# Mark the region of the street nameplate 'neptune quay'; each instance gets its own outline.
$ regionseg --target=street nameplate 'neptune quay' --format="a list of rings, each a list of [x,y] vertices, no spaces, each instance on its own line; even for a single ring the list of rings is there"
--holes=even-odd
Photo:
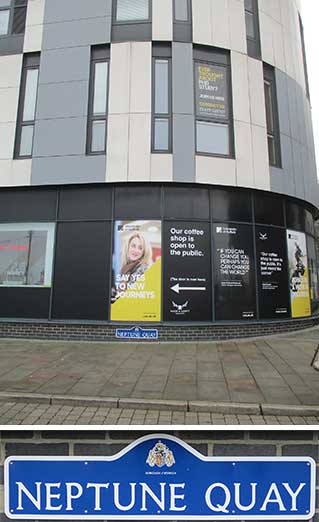
[[[315,514],[315,462],[310,458],[248,458],[222,458],[204,457],[182,441],[167,435],[153,435],[141,438],[113,457],[12,457],[5,461],[5,511],[7,516],[14,519],[86,519],[169,520],[200,519],[247,520],[251,519],[270,520],[308,520]]]

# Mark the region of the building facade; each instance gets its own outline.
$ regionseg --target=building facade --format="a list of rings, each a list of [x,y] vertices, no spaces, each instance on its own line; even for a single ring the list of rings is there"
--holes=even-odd
[[[189,338],[252,334],[299,327],[315,323],[318,301],[318,269],[315,235],[319,194],[318,190],[302,20],[299,0],[67,0],[3,0],[0,5],[0,330],[8,335],[32,334],[31,322],[42,336],[72,325],[74,335],[92,334],[98,328],[103,338],[112,338],[118,325],[128,327],[154,325],[164,340],[189,334]]]

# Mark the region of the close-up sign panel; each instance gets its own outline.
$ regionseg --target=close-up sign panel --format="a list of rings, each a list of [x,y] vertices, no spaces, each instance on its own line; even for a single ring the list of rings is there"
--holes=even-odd
[[[9,457],[5,463],[5,514],[12,519],[59,519],[184,520],[307,520],[313,517],[315,510],[315,461],[306,457],[205,457],[182,441],[172,436],[159,434],[142,437],[113,457]]]

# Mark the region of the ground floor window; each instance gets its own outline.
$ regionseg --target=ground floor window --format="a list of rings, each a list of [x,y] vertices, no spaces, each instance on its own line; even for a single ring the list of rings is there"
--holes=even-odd
[[[22,224],[0,224],[0,285],[5,286],[38,286],[42,287],[51,285],[54,236],[54,224],[29,224],[26,223]]]

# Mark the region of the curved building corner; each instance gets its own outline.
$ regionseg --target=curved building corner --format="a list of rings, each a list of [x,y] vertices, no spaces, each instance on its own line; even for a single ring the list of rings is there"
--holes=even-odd
[[[0,9],[0,335],[104,339],[155,336],[161,340],[221,339],[287,331],[317,324],[319,304],[317,231],[319,198],[307,71],[300,3],[296,0],[246,0],[239,2],[204,0],[11,0]]]

